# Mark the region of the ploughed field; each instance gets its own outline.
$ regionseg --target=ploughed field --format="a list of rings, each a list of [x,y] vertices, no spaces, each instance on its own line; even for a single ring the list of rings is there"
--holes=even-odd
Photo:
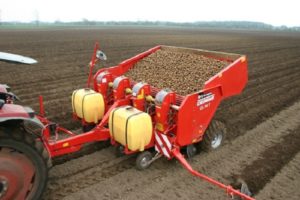
[[[85,87],[88,70],[87,65],[92,54],[94,42],[99,40],[102,50],[108,55],[108,60],[100,66],[112,66],[128,58],[159,44],[188,47],[242,54],[248,55],[249,81],[243,94],[224,101],[216,113],[216,118],[226,123],[228,131],[226,143],[215,152],[201,152],[189,161],[195,169],[227,184],[232,184],[238,176],[246,181],[257,199],[300,199],[300,193],[300,90],[300,35],[295,33],[209,30],[201,29],[159,28],[102,28],[100,29],[52,29],[0,30],[0,51],[10,52],[33,57],[40,62],[35,65],[22,65],[0,62],[0,83],[7,83],[22,100],[23,104],[38,110],[38,94],[44,96],[47,113],[50,119],[72,130],[79,129],[78,123],[73,121],[71,115],[71,94],[74,89]],[[128,156],[116,158],[111,147],[96,144],[89,147],[89,154],[68,161],[68,157],[55,160],[56,165],[51,169],[48,187],[44,199],[224,199],[224,192],[217,188],[188,174],[178,162],[161,159],[153,163],[151,167],[145,171],[136,171],[135,166],[135,156]],[[180,80],[182,85],[191,85],[193,92],[199,80],[199,91],[204,80],[196,78],[192,80],[188,79],[191,72],[180,67],[165,73]],[[152,84],[162,84],[156,80],[157,74],[149,74],[145,77],[136,73],[136,77],[144,81],[150,80]],[[165,59],[157,65],[164,66]],[[182,59],[175,58],[177,64]],[[186,78],[189,84],[182,81]],[[188,63],[190,68],[194,63]],[[184,92],[190,92],[180,88]]]

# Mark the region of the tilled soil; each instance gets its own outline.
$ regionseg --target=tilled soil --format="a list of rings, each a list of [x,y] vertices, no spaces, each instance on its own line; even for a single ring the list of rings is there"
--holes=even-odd
[[[257,194],[266,184],[269,180],[270,177],[274,177],[277,172],[293,158],[298,153],[300,145],[300,123],[297,128],[289,131],[288,130],[289,134],[284,136],[277,142],[272,145],[272,146],[261,153],[261,157],[255,161],[250,165],[246,166],[241,173],[237,176],[242,178],[243,180],[247,181],[248,186],[251,188],[253,194]]]
[[[281,199],[298,200],[300,196],[300,192],[299,188],[300,182],[300,153],[298,153],[290,162],[281,169],[279,173],[277,173],[275,177],[271,179],[261,192],[256,195],[257,199]],[[277,188],[284,188],[284,190],[280,189]]]
[[[31,56],[40,62],[36,65],[19,65],[0,62],[0,82],[9,84],[13,90],[22,100],[22,104],[30,106],[38,111],[38,94],[44,95],[46,110],[49,118],[72,130],[79,129],[79,124],[71,120],[71,102],[70,97],[74,89],[85,87],[88,69],[87,65],[92,54],[94,41],[99,40],[103,51],[108,55],[108,61],[100,66],[112,66],[128,58],[159,44],[197,48],[243,54],[248,56],[249,78],[248,85],[242,94],[223,102],[217,112],[216,117],[227,125],[228,132],[226,144],[219,150],[207,153],[202,152],[189,161],[198,170],[227,184],[233,183],[237,176],[244,178],[258,199],[299,199],[299,145],[294,137],[293,145],[287,145],[299,130],[300,72],[299,64],[300,37],[297,33],[211,30],[197,29],[139,29],[117,28],[104,28],[100,29],[62,29],[0,30],[0,50]],[[116,158],[111,147],[104,145],[94,147],[94,153],[66,162],[62,159],[50,171],[50,177],[45,199],[199,199],[224,199],[224,192],[188,174],[175,160],[169,161],[163,158],[155,162],[148,170],[141,172],[134,168],[135,156]]]
[[[281,152],[281,149],[274,150],[274,145],[279,144],[286,145],[284,138],[293,137],[294,131],[299,130],[300,118],[300,102],[294,103],[294,105],[270,118],[256,127],[255,129],[250,130],[243,135],[228,143],[221,149],[217,151],[205,153],[203,152],[193,158],[190,162],[194,168],[227,184],[233,183],[236,176],[242,177],[255,191],[251,191],[256,194],[258,188],[252,186],[253,181],[265,182],[273,178],[274,174],[268,173],[271,167],[280,170],[282,166],[288,163],[287,159],[282,160],[281,163],[270,163],[266,162],[257,166],[256,171],[245,171],[249,166],[253,166],[269,149],[275,152]],[[141,172],[132,168],[110,177],[104,181],[95,182],[94,185],[69,196],[65,199],[97,199],[102,190],[104,196],[103,199],[155,199],[224,199],[225,195],[225,191],[218,190],[213,186],[190,175],[182,168],[178,162],[172,161],[160,160],[152,165],[149,170]],[[285,146],[287,152],[292,152],[295,146]],[[293,158],[295,154],[287,154],[286,157]],[[65,180],[65,186],[70,180]],[[262,167],[264,163],[268,167]],[[276,157],[272,159],[281,159]],[[100,165],[96,168],[102,168]],[[296,141],[299,146],[299,141]]]
[[[163,48],[137,62],[125,75],[133,80],[140,82],[140,81],[145,82],[157,88],[164,89],[170,89],[175,92],[181,95],[185,95],[193,93],[201,90],[205,82],[211,77],[215,75],[219,72],[230,63],[218,60],[193,53],[188,53],[177,51],[174,49],[167,49]]]

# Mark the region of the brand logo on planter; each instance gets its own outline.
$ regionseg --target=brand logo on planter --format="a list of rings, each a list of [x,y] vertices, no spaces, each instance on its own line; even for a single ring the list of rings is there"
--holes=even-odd
[[[208,93],[204,94],[199,94],[197,102],[197,106],[201,106],[201,105],[205,104],[214,100],[214,94],[212,93]]]

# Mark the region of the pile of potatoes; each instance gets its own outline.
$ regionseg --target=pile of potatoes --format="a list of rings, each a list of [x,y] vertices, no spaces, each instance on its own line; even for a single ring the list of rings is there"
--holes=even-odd
[[[146,57],[135,64],[135,65],[124,75],[137,82],[141,81],[149,84],[159,89],[167,88],[181,95],[185,95],[193,93],[201,90],[205,82],[211,77],[216,74],[230,63],[222,61],[191,53],[187,53],[178,51],[170,50],[166,50],[162,49],[155,52]]]

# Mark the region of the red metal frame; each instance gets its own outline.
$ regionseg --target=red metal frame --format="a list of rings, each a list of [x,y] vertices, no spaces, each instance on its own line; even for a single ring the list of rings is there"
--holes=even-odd
[[[45,111],[43,101],[43,96],[40,95],[39,98],[39,102],[40,112],[40,116],[44,117],[45,115]]]
[[[89,89],[90,85],[91,79],[93,75],[92,74],[94,67],[97,61],[96,55],[97,51],[99,48],[99,43],[97,42],[96,41],[93,53],[91,60],[91,62],[89,64],[89,74],[87,82],[87,86]]]
[[[125,105],[129,105],[129,99],[128,98],[124,99],[121,99],[117,101],[112,105],[103,117],[100,123],[92,130],[88,132],[80,134],[76,134],[62,127],[58,126],[56,127],[55,134],[59,132],[65,133],[70,136],[66,138],[58,140],[52,139],[51,137],[49,125],[53,123],[45,117],[37,114],[37,117],[45,126],[42,132],[42,138],[44,143],[48,150],[51,157],[55,157],[67,154],[81,150],[82,145],[87,143],[101,141],[106,141],[110,139],[110,135],[109,130],[107,126],[109,118],[109,114],[114,108]],[[41,97],[40,99],[40,103],[43,104]]]
[[[0,118],[5,119],[18,119],[16,118],[23,119],[27,119],[31,118],[28,113],[23,106],[18,105],[10,103],[9,104],[5,104],[0,110]]]

